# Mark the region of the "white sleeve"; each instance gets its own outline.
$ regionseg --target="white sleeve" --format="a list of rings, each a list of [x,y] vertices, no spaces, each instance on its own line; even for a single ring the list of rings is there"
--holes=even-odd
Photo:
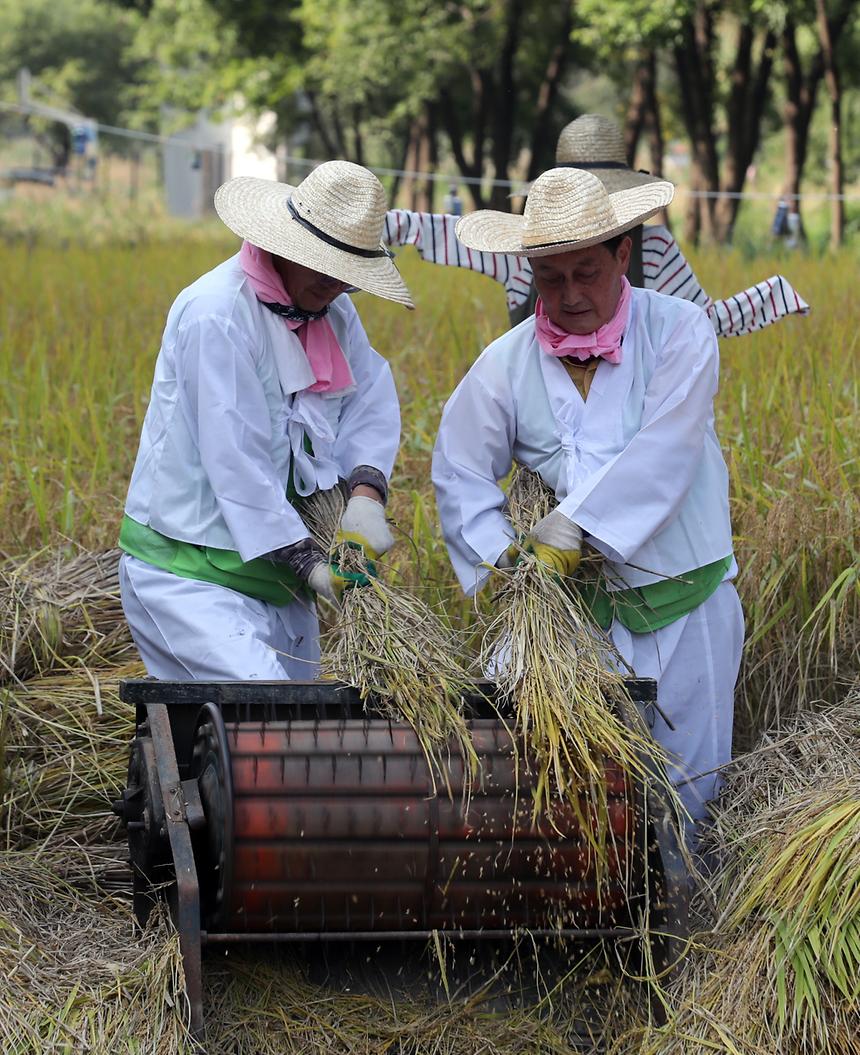
[[[202,466],[217,501],[218,507],[242,559],[247,561],[307,537],[309,532],[286,497],[285,482],[280,479],[271,458],[271,417],[249,341],[230,320],[216,315],[200,316],[179,328],[175,352],[181,407],[198,447]]]
[[[389,363],[371,347],[357,312],[353,308],[348,322],[349,360],[356,386],[355,391],[345,398],[342,405],[334,448],[334,457],[341,475],[346,479],[357,465],[368,465],[379,469],[389,480],[400,444],[400,414],[398,398]]]
[[[716,337],[705,314],[687,312],[663,345],[658,363],[646,389],[640,428],[623,450],[593,473],[575,479],[571,491],[559,505],[559,510],[593,537],[598,548],[613,561],[624,562],[675,518],[694,480],[703,455],[706,431],[713,415],[713,401],[718,385],[719,356]]]
[[[420,212],[396,208],[387,212],[383,236],[385,243],[393,246],[414,245],[426,262],[468,269],[489,276],[505,287],[508,309],[514,309],[526,303],[530,293],[532,278],[531,265],[527,258],[508,254],[487,253],[469,249],[457,237],[455,231],[457,216]]]
[[[457,577],[465,592],[470,595],[480,588],[490,573],[482,564],[494,565],[515,534],[504,511],[507,498],[497,482],[511,470],[515,425],[514,407],[510,394],[502,390],[492,391],[472,369],[462,381],[448,401],[444,409],[432,460],[432,475],[442,530]]]

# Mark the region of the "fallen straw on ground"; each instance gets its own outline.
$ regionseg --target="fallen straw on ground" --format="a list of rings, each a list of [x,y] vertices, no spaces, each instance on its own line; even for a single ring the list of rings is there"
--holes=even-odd
[[[131,639],[122,613],[117,572],[120,551],[115,549],[99,553],[80,552],[69,559],[59,551],[51,555],[40,552],[24,562],[8,562],[0,568],[0,683],[12,680],[23,680],[69,664],[73,660],[102,664],[132,656]]]

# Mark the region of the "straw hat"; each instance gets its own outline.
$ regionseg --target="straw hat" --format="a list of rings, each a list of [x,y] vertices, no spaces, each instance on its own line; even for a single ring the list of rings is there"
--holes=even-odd
[[[346,161],[330,161],[319,166],[295,187],[275,181],[249,177],[237,177],[224,184],[216,191],[214,202],[217,213],[226,226],[241,238],[275,255],[303,265],[365,291],[410,307],[414,306],[409,292],[382,241],[387,205],[385,191],[378,179],[367,169]]]
[[[658,177],[632,170],[627,163],[623,135],[618,125],[610,119],[597,114],[585,114],[566,125],[559,135],[556,152],[556,166],[583,168],[597,175],[610,193],[621,190],[662,182]]]
[[[491,210],[478,211],[461,218],[456,225],[456,235],[466,247],[484,252],[506,253],[530,257],[547,256],[598,244],[637,226],[672,201],[674,187],[670,182],[661,180],[610,194],[600,179],[593,173],[574,168],[554,168],[540,175],[533,183],[522,216]]]

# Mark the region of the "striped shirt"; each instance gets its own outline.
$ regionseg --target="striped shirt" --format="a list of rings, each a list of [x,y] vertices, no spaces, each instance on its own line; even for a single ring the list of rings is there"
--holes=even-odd
[[[642,247],[644,284],[646,288],[692,301],[706,312],[718,336],[737,336],[750,333],[792,314],[806,315],[810,308],[782,275],[775,275],[725,299],[712,300],[703,289],[670,232],[665,227],[653,225],[643,227]],[[451,266],[462,267],[490,276],[504,285],[509,312],[515,310],[527,302],[532,282],[532,270],[527,257],[479,252],[469,249],[458,240],[454,232],[457,217],[396,209],[387,212],[383,239],[390,246],[414,245],[425,261]]]

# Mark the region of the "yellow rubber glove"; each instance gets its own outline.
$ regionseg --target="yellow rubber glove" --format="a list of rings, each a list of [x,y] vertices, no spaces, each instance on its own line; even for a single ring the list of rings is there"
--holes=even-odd
[[[533,553],[538,560],[563,578],[570,577],[574,574],[580,562],[581,550],[563,550],[548,544],[531,540],[527,540],[525,547],[527,551]]]

